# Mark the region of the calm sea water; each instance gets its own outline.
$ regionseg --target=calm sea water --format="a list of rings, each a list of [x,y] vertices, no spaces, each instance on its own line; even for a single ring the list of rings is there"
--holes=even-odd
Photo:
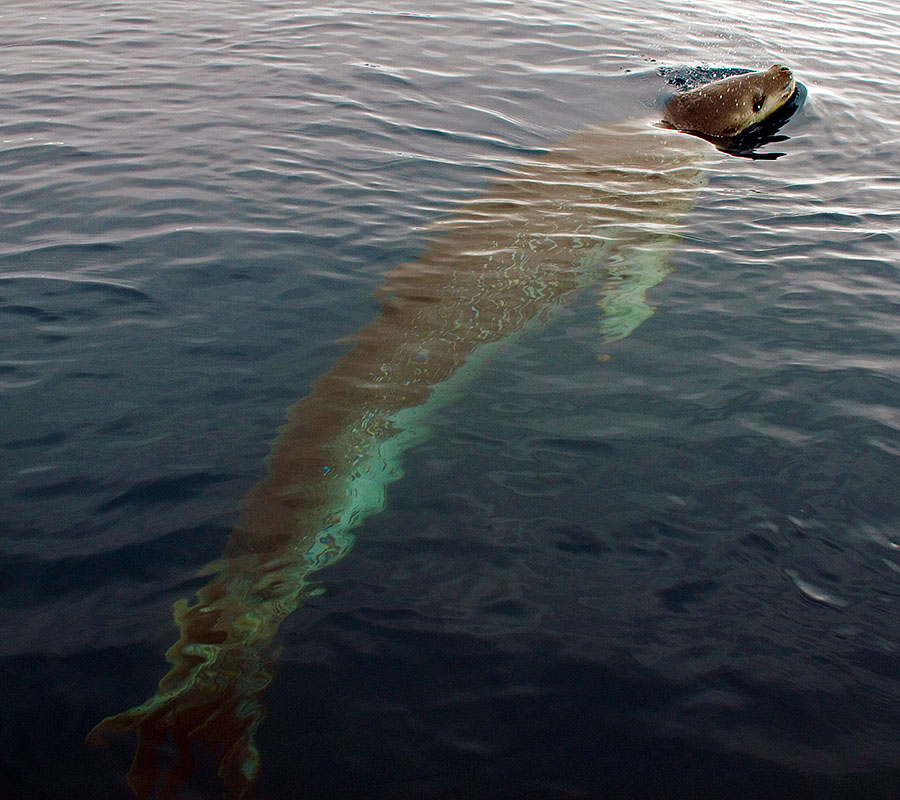
[[[434,415],[432,437],[405,456],[405,477],[390,487],[387,508],[359,528],[353,552],[316,576],[324,592],[281,625],[279,656],[259,733],[260,796],[274,798],[900,798],[900,490],[900,158],[900,16],[889,2],[591,2],[532,0],[407,4],[385,0],[343,10],[301,2],[25,0],[0,8],[0,701],[0,795],[18,798],[123,798],[135,740],[125,734],[104,751],[83,744],[92,725],[149,698],[166,669],[164,653],[177,637],[171,606],[203,585],[196,571],[221,553],[244,492],[264,475],[266,452],[287,410],[347,347],[341,341],[376,313],[371,295],[386,271],[420,254],[429,224],[486,187],[496,167],[593,123],[657,116],[667,88],[658,66],[791,67],[810,92],[772,162],[718,156],[671,260],[677,271],[650,293],[658,312],[627,339],[605,346],[593,289],[498,354],[452,405]],[[180,797],[221,797],[214,776],[193,778]]]

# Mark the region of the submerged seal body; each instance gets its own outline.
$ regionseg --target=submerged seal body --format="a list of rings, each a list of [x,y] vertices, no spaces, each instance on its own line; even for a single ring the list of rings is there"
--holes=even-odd
[[[703,161],[716,153],[706,141],[681,131],[718,141],[737,136],[785,107],[794,90],[794,78],[785,67],[731,77],[675,96],[667,105],[661,127],[639,122],[593,128],[568,138],[539,158],[506,166],[503,178],[440,224],[420,258],[389,273],[379,294],[383,304],[377,317],[352,337],[350,350],[316,382],[312,393],[292,407],[269,456],[267,476],[247,493],[224,555],[208,569],[214,577],[197,592],[197,603],[178,602],[174,614],[181,636],[166,654],[172,668],[161,680],[158,692],[141,705],[101,721],[89,737],[97,742],[108,732],[137,731],[138,746],[128,780],[137,798],[150,797],[164,780],[161,796],[170,797],[190,775],[196,746],[209,748],[230,797],[251,797],[261,761],[253,738],[265,712],[259,697],[271,681],[272,643],[281,622],[310,595],[309,575],[345,554],[352,547],[352,530],[385,505],[385,488],[402,474],[401,454],[423,437],[427,412],[449,401],[477,363],[585,285],[602,282],[602,329],[608,341],[626,336],[651,313],[644,293],[668,273],[667,249],[703,180]],[[163,778],[156,750],[175,745]]]

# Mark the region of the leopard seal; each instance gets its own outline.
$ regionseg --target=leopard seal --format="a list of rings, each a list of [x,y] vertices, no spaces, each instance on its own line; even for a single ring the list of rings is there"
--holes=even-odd
[[[183,599],[174,605],[180,639],[166,652],[170,667],[153,696],[139,706],[103,719],[87,737],[100,744],[108,733],[136,731],[139,743],[127,779],[136,798],[175,797],[194,769],[197,747],[211,753],[228,797],[252,797],[261,762],[254,735],[265,713],[260,697],[272,680],[273,642],[280,623],[314,592],[309,576],[349,551],[354,527],[384,507],[386,487],[402,475],[401,455],[425,435],[428,412],[450,401],[481,362],[589,284],[602,284],[601,329],[607,342],[625,337],[652,313],[644,295],[669,272],[667,251],[704,178],[704,164],[732,142],[784,109],[796,91],[795,79],[786,67],[776,65],[767,70],[740,74],[674,95],[658,124],[643,120],[590,128],[566,139],[541,156],[502,166],[503,176],[484,194],[434,226],[433,236],[418,260],[391,270],[378,294],[382,311],[351,338],[349,350],[289,412],[268,458],[268,475],[248,491],[223,556],[207,568],[212,576],[191,606]],[[171,753],[164,770],[158,753]]]
[[[667,104],[661,121],[675,129],[710,139],[728,140],[769,118],[787,104],[796,92],[796,82],[790,69],[777,64],[762,72],[736,74],[676,95]]]

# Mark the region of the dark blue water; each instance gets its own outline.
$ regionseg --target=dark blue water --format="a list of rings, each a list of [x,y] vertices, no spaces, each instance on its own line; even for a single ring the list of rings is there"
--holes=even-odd
[[[432,421],[433,434],[404,457],[404,478],[390,486],[386,508],[359,526],[351,553],[314,577],[323,592],[284,620],[258,735],[261,798],[900,798],[900,532],[900,272],[897,254],[900,225],[900,17],[889,3],[716,3],[440,2],[414,8],[388,1],[342,11],[299,2],[52,2],[7,4],[0,15],[0,708],[0,798],[124,798],[135,737],[114,737],[106,750],[83,743],[99,720],[145,702],[167,670],[164,654],[177,638],[171,604],[204,586],[198,570],[223,552],[243,494],[266,473],[264,459],[288,409],[348,347],[341,341],[377,313],[371,295],[386,272],[421,253],[430,224],[485,188],[499,165],[526,156],[589,124],[656,116],[666,89],[659,65],[790,66],[810,91],[772,162],[717,156],[670,260],[676,271],[649,293],[657,312],[625,340],[604,345],[595,286],[497,354]],[[179,797],[221,797],[213,756],[203,754]]]

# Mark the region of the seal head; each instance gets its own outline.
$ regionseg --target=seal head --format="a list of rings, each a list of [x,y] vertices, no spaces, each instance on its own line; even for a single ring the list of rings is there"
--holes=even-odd
[[[676,95],[668,102],[662,121],[663,125],[706,138],[718,143],[733,139],[770,118],[790,102],[797,91],[797,85],[790,69],[781,65],[775,65],[767,70],[733,75]]]

